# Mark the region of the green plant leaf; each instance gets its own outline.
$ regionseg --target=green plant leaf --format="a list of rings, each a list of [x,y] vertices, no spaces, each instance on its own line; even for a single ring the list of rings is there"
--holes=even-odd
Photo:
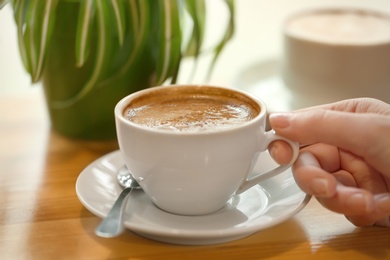
[[[109,1],[94,0],[94,4],[96,8],[97,28],[98,26],[97,35],[98,35],[97,42],[97,46],[96,55],[94,61],[94,67],[92,71],[91,75],[89,79],[80,91],[73,97],[67,100],[59,101],[61,100],[53,101],[53,107],[59,109],[70,106],[81,99],[89,93],[94,88],[101,77],[103,76],[107,66],[110,64],[111,50],[110,31],[112,28],[113,18],[111,6],[109,5]]]
[[[186,0],[185,3],[186,9],[191,17],[193,22],[193,30],[187,47],[184,53],[185,56],[194,56],[195,58],[199,56],[203,42],[205,31],[206,15],[206,11],[205,0]]]
[[[109,77],[103,81],[102,80],[102,85],[109,85],[109,83],[117,79],[125,74],[137,64],[135,62],[142,53],[142,49],[146,48],[147,42],[147,38],[151,23],[150,22],[152,16],[151,11],[150,4],[145,0],[129,0],[127,8],[128,19],[127,20],[128,24],[126,32],[128,36],[127,37],[129,42],[130,50],[125,60],[125,63],[120,66],[118,70]]]
[[[206,17],[206,9],[205,0],[185,0],[185,6],[193,22],[193,27],[191,36],[183,56],[192,56],[194,59],[193,67],[191,75],[189,81],[192,81],[193,76],[194,76],[197,69],[199,55],[200,55],[203,43],[205,31]]]
[[[17,27],[18,40],[19,50],[21,57],[23,65],[27,72],[31,74],[31,62],[29,56],[28,54],[27,56],[27,47],[25,43],[24,36],[24,26],[26,21],[26,17],[27,11],[29,4],[30,0],[19,0],[17,1],[13,1],[14,17]]]
[[[210,78],[218,58],[225,46],[228,41],[233,37],[235,29],[235,22],[234,24],[235,16],[235,11],[234,0],[224,0],[227,5],[229,13],[229,22],[224,34],[221,40],[217,46],[215,47],[215,51],[214,56],[212,59],[209,71],[206,78],[208,79]]]
[[[127,66],[131,66],[139,53],[141,48],[144,47],[146,43],[148,30],[150,29],[150,23],[151,11],[150,6],[147,1],[143,0],[130,0],[129,10],[131,14],[131,28],[130,33],[133,40],[133,48]]]
[[[206,0],[114,0],[110,1],[100,0],[79,0],[80,7],[78,17],[69,17],[69,19],[77,19],[77,24],[75,48],[76,66],[82,67],[87,63],[93,66],[88,79],[77,94],[70,99],[53,101],[54,107],[61,108],[72,105],[100,86],[111,86],[110,81],[124,76],[131,82],[140,82],[144,85],[160,85],[170,79],[171,83],[176,81],[182,59],[186,54],[195,57],[194,70],[196,69],[197,59],[201,53],[205,35],[206,7]],[[13,0],[14,15],[18,30],[18,39],[21,56],[24,66],[31,76],[34,83],[40,79],[52,33],[54,29],[56,17],[56,7],[59,0]],[[208,77],[209,78],[217,59],[234,32],[234,0],[225,0],[230,13],[230,21],[222,38],[213,50],[214,51]],[[185,9],[193,23],[193,27],[188,45],[184,48],[182,41],[181,14]],[[142,74],[143,80],[138,80],[138,74]],[[8,0],[0,0],[0,4],[4,4]]]
[[[8,0],[0,0],[0,10],[10,1]]]
[[[174,70],[178,70],[178,62],[180,62],[181,52],[181,36],[180,19],[178,11],[178,5],[176,1],[164,0],[159,2],[158,8],[159,14],[159,22],[161,29],[158,41],[159,48],[156,72],[156,79],[154,85],[160,85],[176,71]]]
[[[37,61],[37,55],[35,51],[36,47],[36,43],[35,43],[33,35],[35,15],[34,9],[38,9],[36,7],[39,3],[39,1],[35,1],[31,2],[28,3],[25,18],[25,28],[23,32],[23,28],[24,24],[20,25],[22,26],[22,30],[25,48],[28,59],[31,77],[34,78],[34,74],[36,73]]]
[[[76,55],[76,66],[80,67],[84,65],[88,57],[90,52],[91,38],[93,27],[93,22],[95,18],[95,8],[93,0],[86,0],[84,1],[80,1],[80,7],[77,26],[76,35],[76,43],[75,47]]]
[[[28,7],[27,12],[26,26],[25,37],[25,45],[28,41],[29,48],[27,48],[27,54],[30,58],[30,71],[32,78],[32,82],[36,82],[39,81],[42,71],[46,53],[47,47],[49,43],[53,30],[55,21],[55,15],[57,0],[48,0],[46,1],[32,1]]]
[[[113,0],[109,1],[111,2],[114,12],[115,16],[116,26],[118,34],[119,41],[119,45],[122,46],[124,41],[126,28],[125,11],[125,2],[122,0]]]

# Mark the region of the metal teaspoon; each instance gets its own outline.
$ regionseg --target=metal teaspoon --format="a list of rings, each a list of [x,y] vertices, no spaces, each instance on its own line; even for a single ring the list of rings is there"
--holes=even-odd
[[[118,172],[117,177],[118,183],[124,188],[115,202],[109,213],[95,230],[95,234],[101,237],[109,238],[117,236],[121,234],[125,230],[123,219],[123,214],[126,204],[128,196],[133,189],[140,189],[140,186],[125,166],[123,166]]]

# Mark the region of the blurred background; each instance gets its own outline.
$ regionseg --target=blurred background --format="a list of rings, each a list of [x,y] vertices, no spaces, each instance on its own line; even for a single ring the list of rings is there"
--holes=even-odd
[[[384,0],[275,0],[271,1],[261,0],[236,0],[236,29],[234,37],[224,50],[218,61],[210,80],[208,83],[212,84],[243,88],[253,87],[256,82],[276,72],[274,66],[282,54],[282,41],[281,28],[284,18],[289,14],[299,9],[322,6],[340,6],[367,7],[390,12],[390,0]],[[0,12],[0,96],[15,95],[32,91],[40,91],[40,83],[35,87],[31,87],[31,80],[22,65],[18,51],[16,29],[13,18],[11,7],[6,5]],[[219,25],[224,26],[227,16],[226,8],[222,1],[208,0],[209,12],[212,13],[208,22],[210,26],[207,27],[206,45],[212,46],[219,39],[221,30]],[[179,78],[179,83],[187,83],[191,79],[191,83],[206,83],[205,77],[210,59],[210,55],[205,55],[200,58],[195,76],[191,77],[193,62],[189,60],[184,61]],[[290,109],[283,105],[285,97],[277,101],[267,97],[281,93],[269,93],[270,89],[262,98],[276,109]]]

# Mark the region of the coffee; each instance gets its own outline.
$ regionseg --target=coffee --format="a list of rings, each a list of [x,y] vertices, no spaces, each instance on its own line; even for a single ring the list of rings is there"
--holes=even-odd
[[[148,197],[158,208],[174,214],[189,215],[200,215],[212,213],[224,207],[231,198],[257,185],[264,180],[286,172],[299,155],[299,144],[277,135],[273,130],[266,132],[266,107],[264,102],[242,91],[224,87],[191,85],[172,85],[168,86],[148,88],[127,96],[118,102],[114,109],[119,148],[125,165],[139,183]],[[268,153],[269,144],[277,140],[283,140],[289,144],[293,153],[291,161],[285,165],[280,165],[273,169],[265,165],[266,172],[252,172],[254,164],[258,164],[261,152]]]
[[[326,10],[309,13],[305,15],[297,16],[289,20],[286,28],[288,33],[300,37],[317,41],[338,44],[370,44],[390,41],[390,17],[384,14],[373,12],[366,10],[356,10],[352,9],[348,10],[335,10]]]
[[[149,128],[176,131],[196,132],[197,131],[212,131],[234,127],[249,121],[256,117],[260,112],[260,107],[253,101],[243,94],[236,92],[202,86],[179,86],[179,87],[168,89],[159,89],[135,99],[128,105],[124,111],[124,117],[130,121]]]

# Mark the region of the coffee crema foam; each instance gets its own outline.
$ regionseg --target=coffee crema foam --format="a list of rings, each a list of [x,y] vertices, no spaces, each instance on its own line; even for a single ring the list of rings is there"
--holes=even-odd
[[[204,87],[193,88],[179,87],[172,90],[160,90],[134,100],[130,104],[124,111],[124,117],[130,121],[149,128],[156,129],[185,132],[213,131],[235,127],[251,120],[259,114],[259,109],[256,103],[243,95],[237,94],[233,96],[229,95],[223,95],[225,91],[218,90],[217,93],[207,93],[211,89]],[[232,93],[227,90],[226,93]],[[180,88],[183,88],[181,92]]]
[[[337,43],[343,44],[356,43],[366,44],[371,43],[378,43],[390,41],[390,16],[372,11],[364,11],[351,9],[341,10],[331,10],[320,11],[298,15],[289,20],[287,26],[286,31],[291,34],[300,37],[313,40],[338,44]]]

